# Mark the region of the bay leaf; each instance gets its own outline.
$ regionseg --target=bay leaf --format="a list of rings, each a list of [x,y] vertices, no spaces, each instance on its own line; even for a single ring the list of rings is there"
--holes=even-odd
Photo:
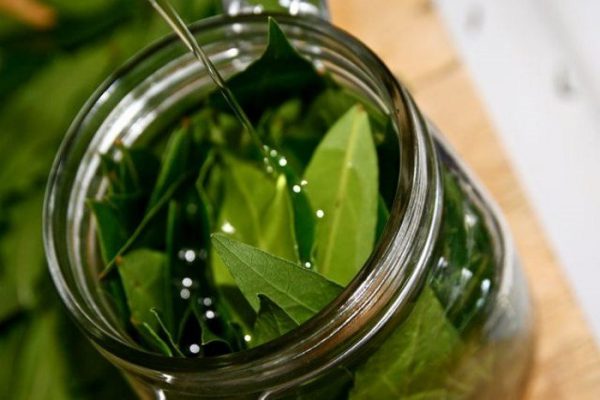
[[[413,399],[447,398],[448,390],[446,386],[446,380],[451,371],[455,353],[461,349],[461,340],[453,326],[446,318],[444,311],[435,294],[430,288],[425,287],[409,316],[372,354],[355,372],[355,383],[350,395],[349,400],[386,399],[406,398]],[[432,397],[435,393],[439,397]]]
[[[259,299],[260,303],[259,310],[252,334],[252,346],[258,346],[273,340],[298,327],[298,324],[291,318],[279,307],[267,297],[263,295],[259,295]]]
[[[317,228],[315,243],[315,265],[318,272],[343,285],[349,282],[367,259],[372,251],[376,232],[378,192],[378,180],[377,157],[367,114],[361,106],[354,106],[333,125],[317,148],[305,172],[306,190],[312,206],[318,215]]]
[[[123,225],[123,220],[121,219],[120,210],[106,201],[88,201],[87,204],[94,215],[97,227],[97,233],[101,251],[102,257],[105,263],[110,262],[117,254],[128,238],[128,233],[126,229]]]
[[[118,265],[118,271],[123,283],[131,315],[131,323],[145,335],[150,331],[141,325],[145,324],[154,331],[158,330],[159,324],[151,310],[155,309],[163,311],[167,303],[167,294],[164,289],[166,275],[166,258],[164,253],[148,249],[136,249],[123,256]]]
[[[208,212],[195,186],[191,185],[187,187],[174,199],[170,202],[167,219],[166,242],[167,266],[167,274],[168,278],[165,282],[165,291],[171,294],[171,302],[164,312],[165,319],[173,332],[174,328],[186,312],[190,302],[200,294],[206,298],[215,298],[217,290],[212,274],[208,258],[208,250],[210,246],[210,228]],[[189,291],[187,298],[182,298],[180,293],[182,289],[181,282],[189,280],[191,284],[184,288]]]
[[[31,399],[58,400],[70,398],[69,392],[68,371],[66,360],[61,351],[59,336],[55,334],[58,321],[58,310],[49,310],[49,311],[36,313],[26,334],[20,353],[17,365],[12,367],[19,371],[14,377],[9,399]]]
[[[42,210],[43,192],[37,192],[20,201],[8,210],[7,229],[0,238],[0,285],[5,287],[0,293],[0,300],[3,304],[0,308],[0,321],[20,311],[34,309],[40,301],[38,287],[39,283],[46,278],[46,266],[43,248],[41,241]]]
[[[262,56],[243,71],[234,76],[227,81],[229,87],[252,122],[256,123],[265,109],[282,103],[289,98],[291,94],[306,99],[312,98],[325,87],[325,80],[319,75],[310,61],[302,57],[289,42],[284,33],[274,19],[269,18],[268,25],[268,45]],[[220,92],[214,92],[209,99],[211,103],[222,109],[229,110]]]
[[[149,209],[156,205],[159,200],[168,190],[170,186],[182,176],[191,175],[197,176],[201,166],[206,157],[206,154],[201,154],[199,146],[196,145],[190,127],[184,126],[175,131],[170,138],[164,153],[161,168],[149,201],[148,208]]]
[[[342,291],[342,287],[311,270],[265,252],[259,249],[230,238],[223,234],[213,234],[212,239],[213,245],[225,264],[229,269],[239,288],[253,309],[258,313],[260,306],[259,294],[265,295],[290,316],[293,321],[300,324],[310,318],[335,298]]]
[[[175,341],[172,333],[163,321],[158,310],[154,308],[150,310],[155,317],[164,335],[167,339],[167,343],[171,353],[177,355],[184,358],[184,355],[179,348],[178,344]]]
[[[259,248],[276,256],[297,262],[298,258],[293,228],[294,224],[285,177],[281,175],[276,181],[264,171],[245,161],[240,160],[232,156],[227,156],[224,161],[224,199],[215,231],[220,231],[233,238]],[[211,258],[216,283],[223,285],[230,284],[234,282],[228,270],[220,258],[215,256],[213,248]]]
[[[448,313],[448,317],[463,334],[477,326],[474,322],[483,316],[489,301],[493,298],[496,268],[493,245],[485,220],[475,204],[469,199],[454,172],[444,169],[442,178],[444,187],[443,219],[440,234],[443,239],[435,250],[439,261],[433,273],[432,286]]]
[[[156,349],[164,355],[168,357],[173,357],[173,353],[169,345],[147,322],[143,322],[137,325],[138,330],[148,345],[152,348]]]

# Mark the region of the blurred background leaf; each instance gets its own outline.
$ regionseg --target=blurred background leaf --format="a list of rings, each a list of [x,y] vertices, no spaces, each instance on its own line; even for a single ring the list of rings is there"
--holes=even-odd
[[[91,346],[69,319],[55,294],[46,269],[41,234],[43,192],[53,158],[70,123],[85,101],[106,77],[135,53],[169,31],[143,0],[0,0],[0,366],[0,398],[23,399],[82,399],[129,398],[133,397],[124,380]],[[194,21],[219,13],[219,0],[174,0],[174,4],[186,21]]]

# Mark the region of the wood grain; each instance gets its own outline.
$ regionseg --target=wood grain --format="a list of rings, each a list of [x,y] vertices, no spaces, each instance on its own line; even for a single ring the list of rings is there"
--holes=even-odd
[[[448,35],[431,2],[426,0],[330,0],[330,6],[335,24],[362,40],[377,53],[411,90],[421,108],[441,129],[458,152],[481,179],[501,207],[510,225],[528,277],[537,315],[537,343],[535,361],[526,400],[600,400],[600,353],[576,303],[560,267],[529,204],[526,199],[504,153],[502,146],[470,81],[468,74],[455,53]]]

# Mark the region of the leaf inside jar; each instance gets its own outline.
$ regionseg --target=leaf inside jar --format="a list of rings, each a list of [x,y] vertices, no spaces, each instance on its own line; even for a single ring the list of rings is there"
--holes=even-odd
[[[259,140],[252,140],[214,92],[174,129],[159,163],[152,148],[127,148],[118,143],[112,153],[101,156],[109,189],[104,197],[88,202],[95,218],[104,268],[99,280],[124,325],[122,330],[146,349],[173,357],[211,357],[259,346],[292,332],[332,302],[365,264],[386,227],[393,189],[381,186],[393,175],[379,167],[393,165],[398,156],[382,161],[380,156],[390,154],[390,118],[319,71],[295,50],[275,21],[269,20],[269,43],[263,56],[227,82],[258,128]],[[434,280],[425,287],[412,312],[362,366],[346,372],[333,391],[343,398],[434,398],[445,394],[445,377],[461,347],[463,327],[471,326],[481,309],[472,307],[473,315],[461,313],[473,303],[473,296],[449,301],[447,282]],[[481,232],[460,230],[448,245],[461,249],[465,240],[480,238],[471,254],[453,253],[454,260],[471,262],[481,277],[487,277],[489,242]],[[448,215],[461,214],[461,192],[454,193],[448,180]]]

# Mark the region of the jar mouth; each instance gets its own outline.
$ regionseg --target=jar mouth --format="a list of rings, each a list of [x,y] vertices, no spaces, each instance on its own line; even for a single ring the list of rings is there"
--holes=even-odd
[[[235,382],[237,388],[246,386],[254,392],[267,387],[287,376],[287,382],[308,377],[346,357],[379,331],[386,321],[401,314],[405,304],[409,304],[423,282],[431,244],[439,226],[441,197],[437,160],[433,153],[433,145],[425,123],[409,94],[403,89],[378,56],[351,35],[316,18],[295,18],[285,15],[276,15],[277,20],[293,40],[305,40],[298,32],[317,38],[327,45],[354,56],[351,60],[369,70],[386,96],[385,101],[398,136],[399,149],[398,182],[387,226],[375,249],[360,271],[338,298],[299,328],[267,344],[241,352],[210,358],[170,358],[146,351],[121,336],[104,321],[99,320],[94,306],[82,301],[86,293],[81,293],[69,273],[74,265],[81,265],[69,236],[69,227],[78,216],[70,201],[80,162],[78,154],[92,145],[82,137],[82,132],[95,123],[95,111],[111,104],[111,96],[117,96],[121,90],[119,82],[143,68],[145,60],[156,55],[165,49],[180,45],[173,34],[142,51],[101,85],[79,113],[65,137],[51,171],[44,206],[44,241],[50,271],[56,287],[65,304],[80,326],[106,356],[127,370],[153,376],[153,380],[171,383],[177,373],[193,374],[199,381],[225,391],[229,382]],[[221,16],[197,22],[190,27],[195,35],[221,28],[230,26],[235,33],[237,26],[266,24],[266,15],[244,15],[235,17]]]

